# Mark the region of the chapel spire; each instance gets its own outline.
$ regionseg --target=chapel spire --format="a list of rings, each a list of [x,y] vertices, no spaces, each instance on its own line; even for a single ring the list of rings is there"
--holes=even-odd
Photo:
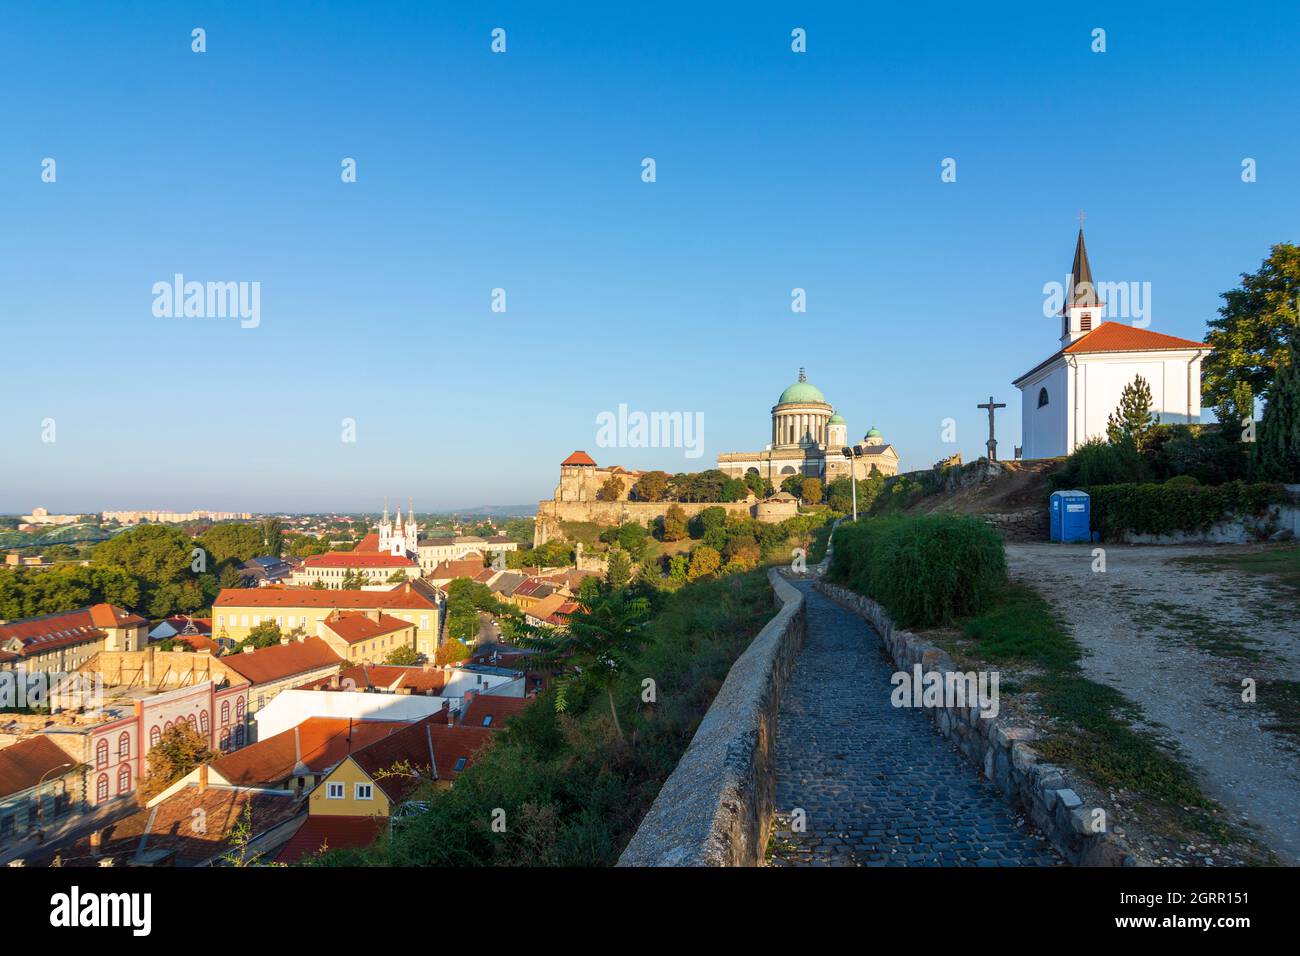
[[[1082,225],[1080,225],[1073,262],[1071,269],[1068,307],[1099,305],[1084,239]]]

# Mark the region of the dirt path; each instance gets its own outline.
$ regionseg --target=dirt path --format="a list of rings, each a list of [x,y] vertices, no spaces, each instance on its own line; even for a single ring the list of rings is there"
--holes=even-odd
[[[1180,745],[1207,795],[1218,801],[1290,865],[1300,864],[1300,753],[1293,740],[1267,727],[1274,719],[1263,699],[1272,681],[1300,679],[1300,623],[1294,597],[1272,586],[1269,578],[1235,571],[1207,570],[1178,560],[1206,554],[1208,548],[1105,546],[1106,572],[1094,572],[1093,545],[1007,544],[1011,576],[1034,587],[1061,612],[1085,652],[1083,667],[1087,677],[1114,687],[1143,709],[1150,727]],[[1241,698],[1243,678],[1255,679],[1262,700],[1245,704]]]

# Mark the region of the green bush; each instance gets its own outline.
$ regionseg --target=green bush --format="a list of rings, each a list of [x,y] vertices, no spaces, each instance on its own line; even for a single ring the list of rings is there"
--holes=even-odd
[[[1288,500],[1285,489],[1276,484],[1247,484],[1236,481],[1212,487],[1190,486],[1182,484],[1114,484],[1090,488],[1092,528],[1109,537],[1125,532],[1152,534],[1205,531],[1230,515],[1260,515],[1268,505]]]
[[[1141,482],[1149,479],[1149,470],[1134,446],[1128,442],[1110,444],[1099,439],[1092,439],[1079,446],[1067,459],[1060,469],[1049,478],[1049,483],[1053,490],[1068,489],[1083,489],[1098,485]]]
[[[1006,585],[1007,575],[1001,536],[982,520],[971,516],[935,515],[918,517],[873,519],[841,525],[834,535],[833,555],[829,573],[831,579],[881,602],[899,624],[906,627],[939,625],[982,612],[993,603]]]
[[[1166,487],[1175,488],[1188,488],[1197,487],[1201,484],[1194,476],[1187,474],[1181,474],[1167,479],[1164,483]]]
[[[1149,434],[1146,455],[1156,479],[1161,480],[1176,476],[1188,475],[1205,485],[1215,485],[1246,478],[1248,445],[1240,441],[1236,432],[1226,431],[1218,425],[1180,425],[1159,425]]]

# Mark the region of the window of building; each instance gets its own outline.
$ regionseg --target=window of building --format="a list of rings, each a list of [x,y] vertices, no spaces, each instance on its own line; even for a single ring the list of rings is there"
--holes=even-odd
[[[487,715],[483,718],[482,725],[484,727],[490,727],[493,717],[492,715]]]
[[[209,716],[207,710],[202,710],[199,715],[200,721],[200,731],[204,734],[208,734],[210,730],[209,723]]]
[[[130,757],[130,736],[128,732],[123,732],[119,737],[119,743],[118,752],[119,758],[125,759]]]
[[[97,801],[101,802],[108,799],[109,791],[109,776],[105,773],[99,776],[96,787]]]
[[[109,745],[107,740],[100,740],[96,747],[96,767],[102,768],[108,766],[109,752]]]
[[[217,624],[218,628],[224,627],[224,615],[217,615]]]
[[[228,728],[223,727],[220,733],[220,739],[219,746],[222,751],[228,751],[230,747],[230,732]]]
[[[130,764],[122,766],[118,773],[118,794],[124,794],[129,793],[131,788],[131,775]]]
[[[244,720],[245,710],[245,699],[241,697],[236,700],[235,717],[237,722],[242,722]]]
[[[458,773],[464,770],[468,759],[464,757],[457,758],[453,771]]]
[[[1040,408],[1049,405],[1049,396],[1046,388],[1040,388],[1040,391],[1038,395],[1037,406]]]
[[[327,799],[344,799],[344,783],[332,782],[327,785]]]
[[[161,729],[156,725],[151,728],[149,737],[150,749],[152,749],[159,744],[161,736]]]
[[[235,747],[238,748],[243,746],[245,741],[245,729],[242,724],[237,726],[234,733]]]
[[[1086,332],[1090,331],[1092,322],[1091,313],[1089,312],[1083,312],[1081,315],[1081,331]]]
[[[220,714],[221,723],[224,725],[228,724],[230,720],[230,710],[229,701],[222,701]]]
[[[373,797],[373,789],[371,784],[361,783],[355,784],[355,799],[360,800],[371,800]]]

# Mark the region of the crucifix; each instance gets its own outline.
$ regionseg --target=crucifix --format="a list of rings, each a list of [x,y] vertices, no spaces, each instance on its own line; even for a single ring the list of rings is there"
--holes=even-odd
[[[1078,219],[1080,230],[1082,230],[1083,224],[1086,217],[1084,210],[1080,209],[1078,213]]]
[[[994,426],[995,409],[1006,408],[1006,403],[995,403],[993,396],[990,396],[988,403],[981,403],[977,405],[978,408],[987,409],[989,417],[989,437],[987,443],[987,455],[989,463],[997,460],[996,448],[997,444],[995,437]]]

